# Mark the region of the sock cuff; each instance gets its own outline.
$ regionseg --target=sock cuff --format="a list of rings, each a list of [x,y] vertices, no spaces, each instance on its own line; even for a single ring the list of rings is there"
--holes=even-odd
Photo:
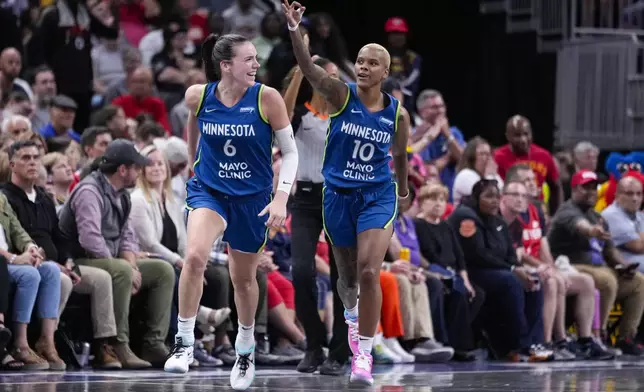
[[[248,330],[254,329],[255,323],[249,326],[247,326],[241,323],[242,322],[238,320],[238,323],[239,329],[243,329]]]
[[[181,322],[195,322],[197,317],[195,316],[187,318],[183,318],[179,316],[178,317],[178,321]]]

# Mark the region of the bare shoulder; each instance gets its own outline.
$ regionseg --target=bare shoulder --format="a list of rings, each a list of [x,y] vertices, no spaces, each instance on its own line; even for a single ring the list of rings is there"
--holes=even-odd
[[[410,126],[411,122],[411,118],[409,113],[406,108],[404,108],[401,103],[400,105],[397,119],[398,125],[398,129],[402,126],[406,127],[408,129]]]
[[[283,104],[283,99],[281,95],[275,88],[264,85],[261,98],[262,102],[271,105],[282,102]]]
[[[185,98],[186,106],[191,110],[196,112],[199,107],[201,103],[202,97],[204,93],[206,85],[202,84],[198,84],[190,86],[186,91]]]

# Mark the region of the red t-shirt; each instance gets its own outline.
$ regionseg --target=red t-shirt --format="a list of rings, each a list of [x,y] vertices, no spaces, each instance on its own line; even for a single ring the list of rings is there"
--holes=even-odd
[[[498,166],[498,173],[501,178],[505,180],[506,173],[510,167],[518,163],[525,163],[529,164],[535,174],[537,180],[537,184],[540,190],[545,181],[554,182],[559,179],[559,172],[552,156],[548,151],[532,143],[526,156],[516,156],[508,144],[497,149],[494,153],[494,158]]]
[[[134,118],[142,112],[151,114],[156,122],[160,124],[165,128],[168,135],[171,135],[169,121],[167,115],[167,111],[164,103],[160,98],[151,96],[143,98],[142,100],[137,100],[131,95],[119,96],[113,100],[112,104],[122,107],[127,118]]]

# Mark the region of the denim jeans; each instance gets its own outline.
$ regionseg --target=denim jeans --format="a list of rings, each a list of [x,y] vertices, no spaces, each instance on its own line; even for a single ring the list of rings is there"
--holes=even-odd
[[[60,276],[60,270],[58,266],[55,262],[44,262],[38,268],[28,265],[8,265],[8,268],[11,284],[15,286],[15,291],[13,307],[13,322],[18,323],[27,324],[30,322],[34,305],[37,304],[37,313],[39,318],[49,318],[53,319],[57,318],[60,302],[61,285]]]

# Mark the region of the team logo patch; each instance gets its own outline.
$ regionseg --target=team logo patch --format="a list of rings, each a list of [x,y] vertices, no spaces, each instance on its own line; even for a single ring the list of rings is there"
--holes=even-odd
[[[379,119],[379,121],[388,126],[392,126],[393,125],[393,121],[381,116]]]
[[[244,107],[240,109],[240,113],[253,113],[255,109],[254,107]]]
[[[466,238],[469,238],[473,236],[476,232],[476,225],[474,221],[470,219],[465,219],[467,220],[463,220],[460,224],[459,231],[460,235]]]

